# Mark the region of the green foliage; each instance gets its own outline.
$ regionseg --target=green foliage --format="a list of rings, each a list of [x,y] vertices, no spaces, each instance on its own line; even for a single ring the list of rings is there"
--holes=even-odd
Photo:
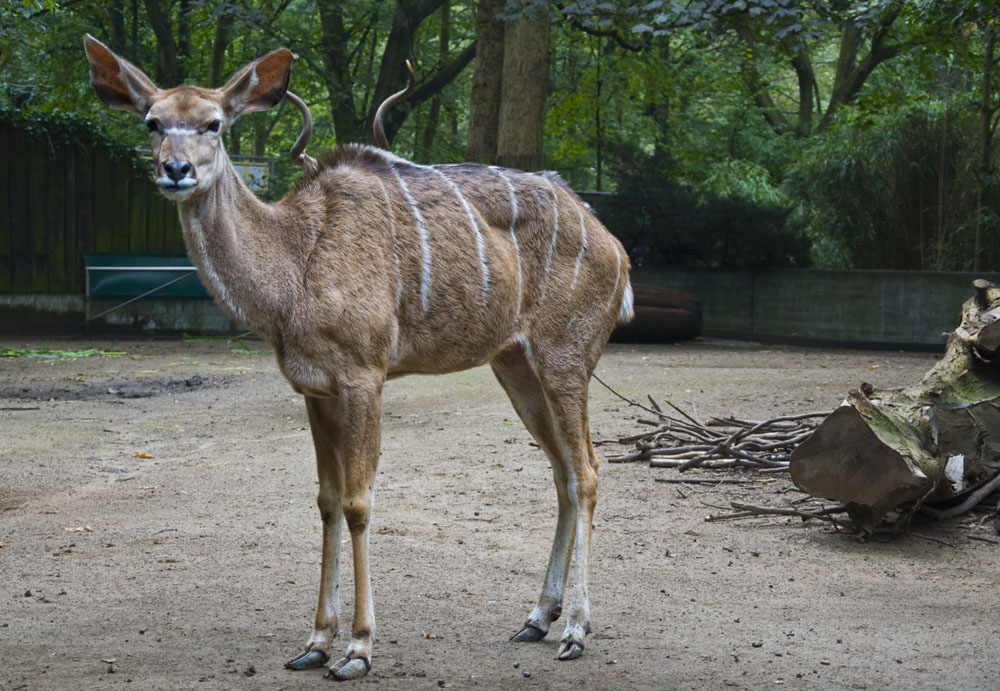
[[[90,148],[98,148],[108,152],[112,159],[130,163],[135,169],[146,169],[146,164],[133,148],[108,135],[100,126],[93,122],[66,112],[37,112],[0,105],[0,129],[11,131],[16,135],[35,140],[43,140],[52,149],[68,145],[80,145]]]
[[[0,358],[58,359],[68,358],[73,359],[92,357],[98,356],[103,357],[120,357],[126,355],[127,352],[109,349],[52,349],[48,348],[34,349],[15,349],[7,347],[0,347]]]
[[[549,111],[544,130],[547,162],[577,188],[617,193],[620,201],[601,213],[616,231],[629,237],[639,262],[690,262],[705,265],[805,265],[884,268],[970,268],[976,252],[987,265],[1000,261],[1000,186],[994,154],[984,154],[981,99],[988,38],[997,21],[990,4],[963,0],[812,2],[804,0],[644,0],[637,2],[579,1],[553,8]],[[299,55],[290,87],[310,105],[315,123],[311,153],[336,144],[345,122],[363,137],[380,78],[380,64],[398,11],[410,11],[417,3],[346,0],[211,0],[79,1],[18,0],[0,4],[0,124],[57,146],[73,142],[110,150],[114,156],[145,167],[133,150],[149,146],[144,127],[134,115],[104,108],[90,89],[81,36],[90,31],[165,86],[162,44],[152,29],[151,7],[161,7],[175,46],[179,81],[207,84],[221,28],[227,27],[222,80],[253,58],[284,44]],[[426,163],[463,160],[468,124],[471,70],[466,68],[432,99],[396,108],[401,124],[392,146],[397,154]],[[299,112],[287,104],[242,118],[226,136],[227,151],[275,157],[272,196],[281,196],[301,173],[287,155],[301,128]],[[422,84],[475,39],[475,3],[452,3],[419,20],[408,55]],[[879,44],[876,67],[843,95],[837,67],[851,30],[861,32],[855,67]],[[812,69],[812,109],[800,110],[802,75],[791,68],[797,58]],[[1000,64],[993,64],[993,147],[1000,99]],[[342,75],[331,70],[330,51],[334,40],[344,40]],[[322,17],[337,17],[344,30],[338,35]],[[765,91],[775,105],[769,113],[761,96]]]
[[[635,150],[624,149],[616,152],[622,167],[619,176],[618,191],[614,198],[598,205],[601,217],[623,242],[636,266],[682,265],[712,267],[801,267],[809,264],[809,240],[802,232],[801,225],[792,220],[790,208],[774,201],[757,201],[734,194],[724,196],[705,190],[700,191],[671,179],[675,172],[673,162],[664,154],[647,155]]]
[[[976,211],[981,201],[1000,209],[1000,198],[977,200],[977,186],[968,185],[974,174],[968,168],[976,153],[975,122],[967,116],[958,116],[939,102],[930,102],[923,108],[911,108],[869,129],[841,127],[813,140],[813,145],[789,176],[786,189],[803,203],[801,209],[811,235],[817,239],[817,264],[835,267],[942,270],[971,270],[974,256]],[[990,237],[1000,229],[995,213],[979,217]],[[995,242],[980,250],[988,253],[986,265],[995,265],[1000,259]]]

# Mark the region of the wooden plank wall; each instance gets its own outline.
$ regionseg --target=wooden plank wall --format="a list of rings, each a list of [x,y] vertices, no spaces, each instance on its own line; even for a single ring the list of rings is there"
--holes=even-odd
[[[78,294],[84,292],[84,253],[96,252],[162,255],[183,255],[184,249],[176,208],[157,192],[149,176],[126,163],[112,160],[106,152],[86,146],[56,147],[44,139],[31,138],[21,132],[0,127],[0,294]]]

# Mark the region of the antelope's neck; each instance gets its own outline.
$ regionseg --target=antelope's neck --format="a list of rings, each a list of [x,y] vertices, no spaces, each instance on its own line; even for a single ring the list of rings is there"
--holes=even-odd
[[[245,186],[226,155],[220,154],[223,159],[219,178],[209,191],[194,198],[180,202],[178,208],[188,254],[198,269],[203,282],[219,303],[234,319],[266,337],[272,338],[284,319],[284,307],[291,302],[297,274],[296,263],[282,236],[290,220],[283,218],[280,209],[261,201]]]

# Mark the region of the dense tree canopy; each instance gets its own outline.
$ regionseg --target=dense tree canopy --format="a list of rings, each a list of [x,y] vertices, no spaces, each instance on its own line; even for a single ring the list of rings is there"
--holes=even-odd
[[[973,0],[654,0],[643,2],[508,0],[379,0],[109,0],[18,0],[0,5],[0,108],[22,123],[33,114],[67,114],[96,124],[133,147],[145,146],[143,127],[131,117],[102,108],[89,87],[80,38],[89,31],[147,71],[161,87],[187,82],[216,86],[246,61],[283,44],[299,56],[290,87],[310,104],[317,127],[312,148],[368,139],[375,107],[405,83],[404,59],[413,61],[418,87],[385,123],[395,152],[425,163],[473,159],[558,170],[577,189],[616,193],[597,203],[614,231],[630,242],[638,262],[926,269],[996,269],[1000,258],[1000,185],[994,145],[1000,112],[1000,52],[996,12]],[[299,132],[299,113],[285,105],[249,116],[227,135],[229,152],[275,155],[284,187],[296,174],[285,153]]]

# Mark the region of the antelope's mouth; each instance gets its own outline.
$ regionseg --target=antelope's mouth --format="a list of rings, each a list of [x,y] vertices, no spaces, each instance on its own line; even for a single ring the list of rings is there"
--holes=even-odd
[[[182,191],[189,189],[197,185],[197,179],[186,177],[176,181],[166,175],[162,175],[155,180],[156,184],[163,190]]]

